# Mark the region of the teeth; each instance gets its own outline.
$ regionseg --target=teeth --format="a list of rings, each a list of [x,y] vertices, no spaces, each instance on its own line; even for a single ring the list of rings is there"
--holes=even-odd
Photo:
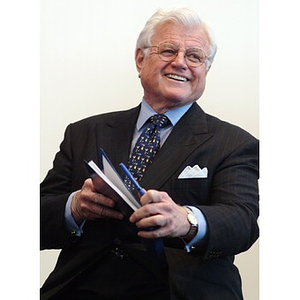
[[[188,81],[188,79],[184,77],[178,75],[172,74],[167,74],[166,76],[169,78],[176,79],[174,80],[184,81],[184,82]]]

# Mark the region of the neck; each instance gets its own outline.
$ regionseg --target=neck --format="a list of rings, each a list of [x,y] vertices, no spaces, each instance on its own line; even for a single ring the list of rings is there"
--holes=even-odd
[[[149,106],[151,106],[153,110],[159,114],[164,114],[168,111],[184,106],[188,104],[189,103],[174,102],[168,101],[154,102],[148,101],[148,100],[144,98],[146,102],[147,102]]]

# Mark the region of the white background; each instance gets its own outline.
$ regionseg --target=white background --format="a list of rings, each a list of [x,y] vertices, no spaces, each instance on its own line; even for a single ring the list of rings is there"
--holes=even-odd
[[[69,123],[94,114],[129,108],[138,104],[143,94],[135,67],[134,54],[136,40],[147,19],[160,7],[190,6],[197,10],[200,15],[212,28],[216,37],[218,50],[215,60],[208,75],[206,91],[198,102],[206,112],[242,127],[258,138],[259,133],[258,114],[258,2],[246,0],[160,1],[108,1],[90,0],[86,1],[76,0],[43,0],[41,4],[41,104],[41,180],[51,166],[53,158],[62,139],[64,130]],[[242,276],[245,299],[253,300],[258,299],[258,273],[258,242],[248,252],[237,256],[236,261]],[[41,256],[41,281],[42,283],[52,269],[57,256],[57,251],[42,251]]]

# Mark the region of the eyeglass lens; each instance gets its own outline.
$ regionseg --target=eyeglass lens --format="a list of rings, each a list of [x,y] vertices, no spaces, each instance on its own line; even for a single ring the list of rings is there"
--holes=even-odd
[[[191,66],[199,66],[205,62],[206,56],[202,49],[196,48],[188,48],[190,49],[186,49],[185,55],[186,63]],[[158,46],[158,54],[160,58],[164,61],[169,62],[175,59],[178,54],[179,50],[179,47],[170,43],[163,43]]]

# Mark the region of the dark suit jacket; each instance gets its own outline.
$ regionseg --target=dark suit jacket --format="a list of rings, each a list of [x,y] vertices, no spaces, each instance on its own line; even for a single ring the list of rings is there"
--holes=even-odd
[[[174,128],[171,134],[155,158],[154,162],[147,171],[141,183],[144,188],[165,191],[180,205],[190,204],[199,207],[205,216],[208,226],[208,235],[191,253],[185,253],[180,238],[168,239],[164,241],[169,264],[170,285],[174,299],[242,299],[239,272],[233,264],[234,255],[247,250],[258,237],[257,219],[258,215],[258,141],[244,130],[204,113],[195,102]],[[55,291],[73,279],[88,265],[111,245],[116,236],[126,242],[137,242],[136,236],[128,231],[122,221],[107,220],[87,221],[84,227],[84,234],[80,239],[76,238],[66,231],[64,224],[64,215],[65,205],[70,193],[81,188],[84,181],[88,176],[83,160],[91,160],[98,161],[98,148],[102,147],[116,168],[120,162],[127,162],[133,133],[140,106],[127,111],[109,113],[88,118],[70,125],[66,130],[64,140],[54,161],[54,165],[41,185],[41,249],[62,249],[56,267],[43,286],[42,292]],[[194,179],[177,179],[185,167],[197,165],[208,168],[208,178]]]

